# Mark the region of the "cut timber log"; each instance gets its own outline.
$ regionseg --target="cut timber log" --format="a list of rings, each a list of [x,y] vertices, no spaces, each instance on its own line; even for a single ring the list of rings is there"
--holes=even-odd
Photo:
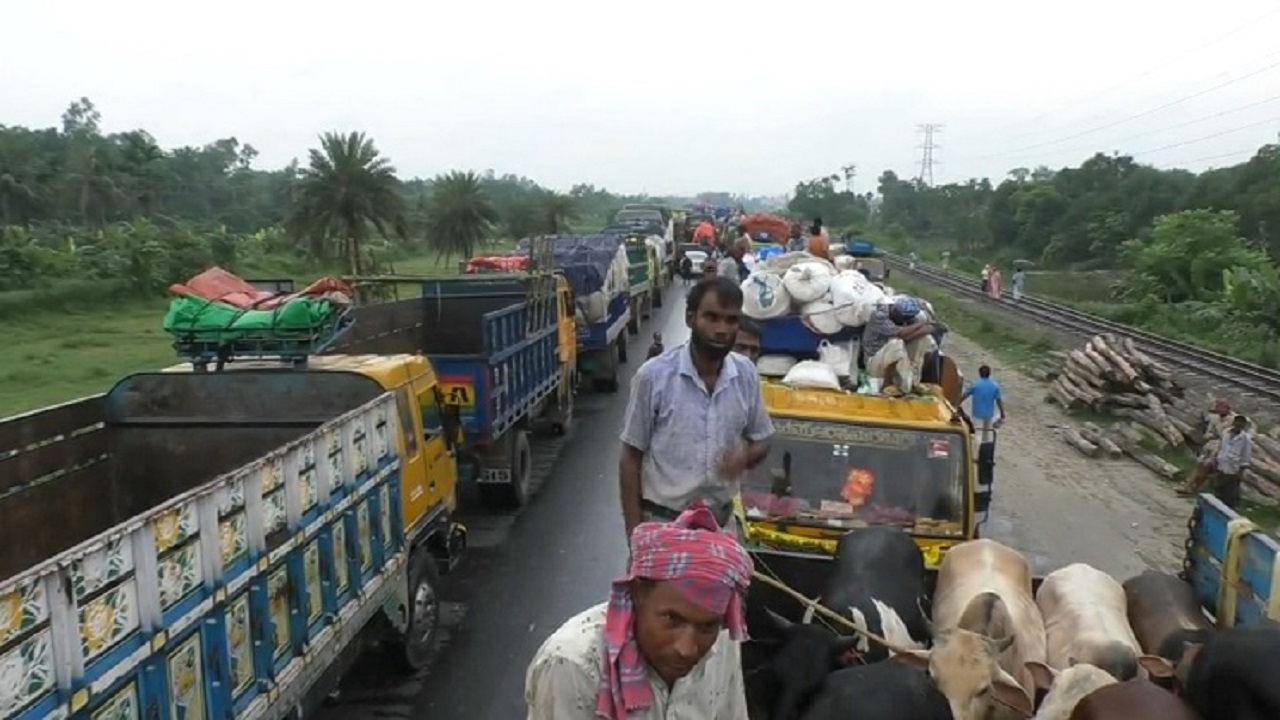
[[[1280,501],[1280,488],[1263,477],[1253,469],[1247,469],[1242,472],[1241,477],[1243,484],[1251,488],[1259,494],[1270,501],[1272,505]]]
[[[1122,382],[1131,383],[1139,379],[1139,374],[1129,362],[1122,356],[1123,348],[1115,349],[1110,346],[1104,336],[1095,336],[1088,342],[1088,347],[1105,361],[1113,370]]]
[[[1085,439],[1075,428],[1069,426],[1062,429],[1062,436],[1065,442],[1073,447],[1087,457],[1096,458],[1100,451],[1099,447]]]
[[[1073,393],[1064,383],[1063,378],[1059,377],[1050,386],[1050,393],[1055,400],[1066,410],[1073,410],[1082,408],[1086,406],[1087,402],[1081,399],[1078,395]]]
[[[1081,424],[1080,432],[1081,436],[1086,440],[1095,445],[1103,452],[1113,459],[1117,459],[1123,456],[1123,450],[1114,442],[1106,436],[1102,429],[1093,423],[1087,422]]]
[[[1177,447],[1184,444],[1184,439],[1178,431],[1166,422],[1162,422],[1159,418],[1153,416],[1149,410],[1141,410],[1133,408],[1116,408],[1112,413],[1117,416],[1129,418],[1153,432],[1162,441],[1162,445]]]
[[[1141,448],[1135,446],[1124,448],[1126,454],[1141,464],[1167,480],[1176,480],[1181,473],[1176,466]]]

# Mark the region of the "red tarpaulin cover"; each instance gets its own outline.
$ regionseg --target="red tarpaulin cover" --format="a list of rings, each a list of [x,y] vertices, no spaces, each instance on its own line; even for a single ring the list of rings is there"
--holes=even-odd
[[[340,292],[349,297],[355,296],[352,289],[340,280],[333,277],[325,277],[315,281],[301,291],[285,294],[259,290],[243,279],[219,267],[215,266],[193,277],[185,283],[175,283],[168,288],[174,295],[194,297],[223,303],[244,309],[271,309],[281,305],[294,298],[304,296],[321,296],[331,292]]]

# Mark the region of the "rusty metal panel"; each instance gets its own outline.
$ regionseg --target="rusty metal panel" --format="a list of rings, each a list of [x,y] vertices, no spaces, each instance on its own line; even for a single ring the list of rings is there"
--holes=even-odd
[[[4,457],[28,447],[41,444],[62,435],[68,435],[91,427],[103,421],[103,395],[97,395],[0,420],[0,457]]]
[[[113,495],[116,487],[110,476],[111,466],[107,463],[101,463],[67,473],[51,481],[30,486],[0,501],[0,578],[10,577],[90,538],[127,518],[117,511]]]

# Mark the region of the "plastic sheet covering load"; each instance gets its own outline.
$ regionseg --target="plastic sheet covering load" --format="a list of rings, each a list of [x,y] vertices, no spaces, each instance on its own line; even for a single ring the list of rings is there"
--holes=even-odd
[[[319,298],[326,297],[336,301],[349,303],[354,295],[350,287],[337,278],[329,277],[320,278],[299,292],[281,293],[259,290],[250,283],[218,266],[214,266],[183,283],[175,283],[168,288],[172,294],[183,297],[192,297],[221,303],[242,309],[271,309],[299,297]]]
[[[755,213],[744,216],[739,224],[745,227],[750,236],[754,238],[762,234],[766,234],[773,243],[785,243],[790,235],[790,223],[782,218],[768,213]]]
[[[163,321],[163,328],[173,336],[179,354],[190,358],[205,357],[220,346],[235,347],[234,355],[304,355],[317,350],[336,336],[351,305],[352,291],[346,284],[335,278],[321,278],[300,292],[278,293],[258,290],[242,279],[220,268],[215,267],[169,289],[175,294]]]
[[[589,323],[596,323],[606,319],[610,299],[629,290],[628,275],[629,264],[622,236],[609,234],[579,236],[555,236],[547,239],[553,242],[554,267],[562,273],[574,291],[578,308]],[[531,242],[527,239],[519,242],[515,255],[528,255]]]
[[[490,256],[474,257],[469,260],[466,269],[466,273],[473,274],[491,272],[523,272],[528,270],[530,259],[528,255],[511,255],[507,256]]]

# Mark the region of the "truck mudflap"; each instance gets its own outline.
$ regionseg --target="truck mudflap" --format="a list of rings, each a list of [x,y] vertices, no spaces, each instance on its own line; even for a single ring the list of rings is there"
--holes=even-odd
[[[393,592],[405,564],[395,397],[388,393],[261,458],[182,495],[0,584],[0,606],[17,610],[0,629],[0,664],[23,678],[0,706],[2,720],[32,720],[49,717],[148,717],[147,707],[201,708],[203,717],[282,717],[296,707]]]

